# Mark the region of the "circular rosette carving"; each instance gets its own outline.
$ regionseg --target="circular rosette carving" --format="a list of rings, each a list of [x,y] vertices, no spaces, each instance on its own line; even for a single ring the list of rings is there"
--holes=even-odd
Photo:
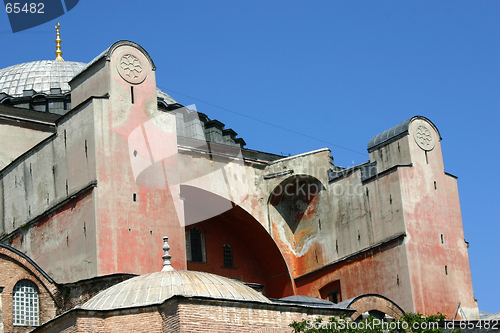
[[[418,125],[415,130],[414,134],[414,138],[418,146],[422,149],[428,151],[433,149],[435,145],[435,140],[433,135],[431,131],[427,126],[423,125]]]
[[[131,54],[124,54],[121,58],[117,64],[117,68],[119,73],[122,78],[128,82],[135,84],[141,83],[145,79],[146,75],[146,71],[143,70],[142,65],[139,59],[135,56]]]

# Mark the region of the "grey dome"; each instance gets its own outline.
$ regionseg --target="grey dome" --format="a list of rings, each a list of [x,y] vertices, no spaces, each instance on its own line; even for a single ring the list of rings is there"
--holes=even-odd
[[[201,297],[208,297],[218,299],[223,299],[272,303],[266,297],[242,283],[238,281],[213,274],[194,271],[163,271],[135,277],[115,285],[99,293],[84,304],[81,308],[89,310],[107,310],[149,305],[162,303],[166,300],[174,296]]]
[[[70,90],[69,82],[71,78],[81,71],[86,65],[85,63],[68,61],[61,61],[50,60],[46,61],[35,61],[11,66],[0,70],[0,93],[4,93],[13,97],[19,97],[23,96],[23,90],[34,90],[38,93],[42,93],[49,94],[51,88],[60,88],[62,93],[69,92]]]
[[[39,93],[50,94],[50,88],[60,88],[62,93],[66,93],[72,91],[68,83],[73,77],[81,72],[88,67],[88,64],[79,62],[67,61],[44,60],[25,63],[11,66],[0,70],[0,93],[4,93],[12,97],[23,97],[23,90],[33,90]],[[157,96],[168,105],[176,104],[177,102],[168,94],[157,88]]]

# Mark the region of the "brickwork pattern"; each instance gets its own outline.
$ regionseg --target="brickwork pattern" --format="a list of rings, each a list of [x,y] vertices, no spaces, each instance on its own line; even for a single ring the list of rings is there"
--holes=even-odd
[[[355,309],[356,311],[351,317],[352,320],[356,320],[359,316],[368,311],[377,310],[386,314],[394,318],[401,318],[405,313],[397,306],[393,303],[388,300],[381,297],[375,296],[366,296],[368,297],[363,297],[353,302],[350,306],[351,309]]]
[[[223,332],[262,332],[277,333],[294,332],[288,325],[293,321],[299,321],[309,318],[314,319],[320,316],[326,320],[332,316],[341,314],[333,311],[319,308],[307,308],[284,305],[205,299],[178,298],[176,297],[156,306],[141,307],[108,311],[90,311],[79,309],[72,310],[53,321],[33,331],[33,333],[59,333],[100,332],[105,333],[146,332],[150,333],[171,332],[208,332],[212,333]]]
[[[135,275],[113,275],[111,276],[99,277],[83,281],[79,281],[76,283],[65,284],[60,286],[63,300],[63,304],[61,308],[59,308],[57,314],[59,315],[76,307],[82,305],[100,292],[108,288],[134,276]]]
[[[60,294],[56,285],[50,281],[25,258],[13,252],[6,248],[0,247],[0,287],[4,287],[3,291],[0,295],[2,299],[2,307],[4,332],[23,333],[32,330],[33,326],[13,326],[13,291],[14,287],[19,281],[26,280],[35,284],[38,290],[39,304],[39,323],[42,324],[52,319],[56,316],[57,309],[60,304]]]

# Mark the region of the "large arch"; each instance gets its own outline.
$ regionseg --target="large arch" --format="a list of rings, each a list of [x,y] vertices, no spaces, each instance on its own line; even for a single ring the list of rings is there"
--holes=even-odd
[[[186,225],[186,231],[195,226],[204,233],[204,239],[206,250],[206,262],[187,262],[188,270],[204,271],[232,278],[237,278],[246,282],[264,285],[265,296],[272,298],[281,298],[294,294],[293,280],[282,254],[272,238],[264,227],[250,214],[245,209],[222,197],[215,194],[196,187],[181,185],[181,194],[184,199],[184,206]],[[224,267],[223,254],[223,248],[224,244],[229,244],[234,252],[234,268]],[[229,208],[222,213],[197,223],[189,223],[199,221],[204,212],[217,211],[222,207]]]

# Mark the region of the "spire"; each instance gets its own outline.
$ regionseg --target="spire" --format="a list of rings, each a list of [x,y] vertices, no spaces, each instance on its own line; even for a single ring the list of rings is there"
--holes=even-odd
[[[56,53],[55,51],[56,57],[55,61],[64,61],[64,59],[62,57],[63,52],[61,50],[61,45],[60,45],[62,41],[60,38],[59,27],[60,29],[60,25],[58,22],[55,26],[56,30],[56,35],[57,37],[55,41],[56,43]]]
[[[173,256],[169,255],[170,246],[168,244],[168,237],[164,236],[163,239],[164,242],[163,249],[165,253],[162,257],[164,260],[163,267],[162,271],[172,271],[176,270],[171,266],[170,258]]]

